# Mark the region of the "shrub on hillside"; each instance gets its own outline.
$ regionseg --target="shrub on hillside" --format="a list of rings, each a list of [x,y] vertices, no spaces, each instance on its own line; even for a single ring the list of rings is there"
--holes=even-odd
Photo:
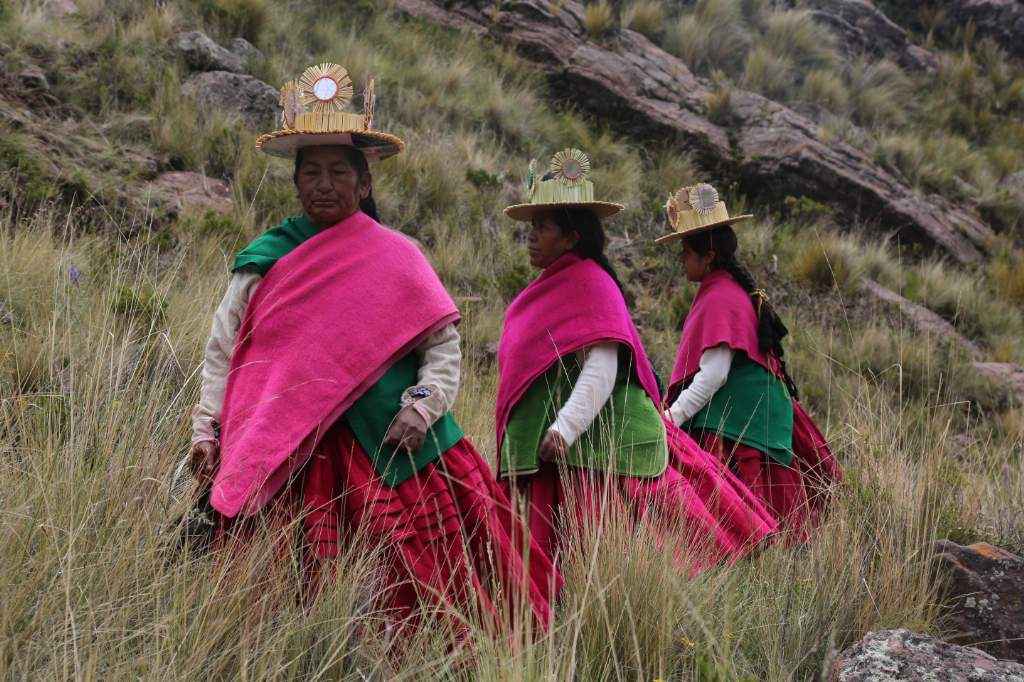
[[[744,69],[742,82],[744,87],[758,92],[772,99],[786,99],[788,91],[792,87],[794,79],[793,72],[793,63],[788,57],[778,54],[764,45],[759,45],[748,53]]]
[[[622,10],[621,21],[623,27],[637,31],[652,39],[659,37],[665,30],[666,11],[662,0],[635,0]]]
[[[269,19],[268,0],[197,0],[199,12],[205,21],[213,23],[225,37],[241,36],[253,43],[258,43]]]
[[[692,70],[703,73],[720,68],[731,75],[740,73],[752,39],[743,21],[739,5],[732,0],[698,0],[692,11],[682,14],[672,26],[666,36],[666,46],[685,61]]]
[[[849,94],[848,89],[841,77],[835,72],[829,69],[816,69],[811,71],[805,76],[801,89],[800,98],[808,102],[815,104],[835,113],[840,113],[846,111],[849,101]]]
[[[590,3],[585,7],[584,22],[584,26],[587,32],[591,37],[598,38],[603,36],[612,31],[615,26],[615,11],[611,4],[605,0],[598,0],[600,1]]]
[[[896,125],[905,121],[911,101],[910,82],[902,70],[896,65],[886,60],[872,61],[858,57],[847,66],[847,79],[853,118],[859,125],[872,126],[885,124]]]
[[[989,274],[999,294],[1007,301],[1018,306],[1024,306],[1024,259],[1019,251],[1011,254],[1005,254],[993,260],[989,268]]]
[[[788,265],[791,276],[797,281],[816,290],[826,290],[836,287],[848,291],[856,284],[857,274],[856,269],[842,241],[830,233],[820,233],[817,238],[805,239],[798,245],[794,253],[789,254],[790,261]]]

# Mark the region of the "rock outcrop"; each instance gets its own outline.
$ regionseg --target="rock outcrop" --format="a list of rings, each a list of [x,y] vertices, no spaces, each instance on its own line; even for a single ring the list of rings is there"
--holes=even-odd
[[[944,617],[951,641],[977,647],[997,657],[1024,662],[1024,561],[1019,556],[985,543],[963,546],[947,540],[936,542],[936,565],[945,583],[949,606]]]
[[[957,331],[952,324],[933,311],[908,299],[872,280],[866,278],[861,285],[863,290],[872,297],[897,309],[908,320],[918,333],[933,337],[942,342],[961,349],[971,358],[980,359],[983,355],[980,347]]]
[[[456,28],[512,46],[546,73],[554,94],[570,99],[573,104],[639,138],[691,150],[709,172],[737,178],[745,192],[754,197],[807,197],[834,208],[838,219],[851,224],[868,224],[885,233],[896,232],[902,240],[940,250],[965,263],[978,261],[992,233],[973,210],[932,197],[923,198],[858,149],[839,141],[826,141],[818,125],[794,111],[754,93],[731,89],[727,126],[710,120],[708,112],[712,91],[709,83],[696,77],[681,60],[664,51],[639,33],[625,29],[597,43],[590,38],[583,24],[583,6],[570,0],[556,4],[540,0],[507,0],[496,13],[470,0],[395,0],[398,11],[442,25]]]
[[[199,31],[192,31],[178,35],[176,42],[176,48],[185,60],[189,67],[197,71],[222,71],[242,74],[244,66],[244,57],[234,52],[223,48],[204,33]]]
[[[963,335],[949,322],[933,311],[908,299],[872,280],[866,279],[861,282],[862,290],[875,299],[896,308],[904,318],[908,320],[918,333],[933,337],[941,342],[960,349],[972,360],[972,366],[980,374],[996,384],[1000,385],[1008,392],[1024,401],[1024,367],[1014,363],[992,362],[986,361],[983,349],[977,344]]]
[[[182,171],[164,173],[146,185],[147,195],[164,206],[168,213],[174,215],[191,212],[200,213],[211,211],[222,214],[230,213],[234,204],[230,185],[226,182],[205,176],[199,173]]]
[[[1013,56],[1024,57],[1024,0],[952,0],[942,4],[947,13],[948,23],[952,26],[965,26],[970,21],[975,25],[977,37],[990,37]]]
[[[938,682],[1024,682],[1024,665],[1011,661],[999,660],[978,649],[952,644],[904,629],[870,632],[857,644],[842,652],[833,665],[831,676],[833,682],[916,682],[927,680]]]
[[[240,58],[244,64],[250,62],[262,60],[264,56],[262,52],[246,39],[241,37],[236,37],[231,42],[229,48],[232,53]]]
[[[831,30],[837,36],[837,46],[847,57],[862,54],[889,59],[904,68],[932,72],[938,68],[938,59],[934,54],[910,41],[906,31],[892,21],[869,0],[807,0],[800,5],[811,9],[812,15],[817,21]]]
[[[182,85],[182,93],[195,99],[200,106],[235,113],[254,126],[258,127],[272,124],[279,111],[279,93],[275,88],[252,76],[221,71],[212,71],[193,75]]]

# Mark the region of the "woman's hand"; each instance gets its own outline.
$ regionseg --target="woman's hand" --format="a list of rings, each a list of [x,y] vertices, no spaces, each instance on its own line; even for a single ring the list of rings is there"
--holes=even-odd
[[[549,429],[543,439],[539,449],[539,456],[541,460],[548,462],[552,462],[560,460],[565,456],[568,446],[562,435],[555,430]]]
[[[411,453],[417,452],[422,446],[425,439],[428,426],[424,418],[412,405],[408,405],[400,411],[389,429],[385,439],[385,444],[392,447],[402,447]]]
[[[202,441],[192,445],[190,453],[190,460],[189,464],[193,475],[199,483],[205,486],[212,484],[213,478],[219,465],[219,445],[213,441]]]

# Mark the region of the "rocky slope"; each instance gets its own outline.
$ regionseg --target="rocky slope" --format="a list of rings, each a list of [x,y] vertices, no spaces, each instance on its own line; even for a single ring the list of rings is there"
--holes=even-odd
[[[745,192],[756,197],[806,197],[834,208],[840,222],[869,224],[882,233],[896,232],[903,240],[938,250],[965,264],[979,261],[993,233],[971,206],[954,204],[938,196],[921,196],[858,149],[839,141],[827,141],[818,123],[757,93],[731,88],[728,111],[709,114],[712,84],[695,76],[685,63],[633,30],[619,30],[598,42],[587,35],[583,5],[576,2],[549,3],[544,0],[511,0],[492,13],[489,3],[439,0],[398,0],[397,7],[410,15],[460,29],[513,47],[547,75],[552,93],[650,144],[673,144],[695,153],[714,176],[738,179]],[[898,60],[918,68],[928,68],[931,63],[927,52],[908,43],[904,32],[867,3],[818,1],[813,4],[845,35],[853,34],[866,47],[896,54]]]

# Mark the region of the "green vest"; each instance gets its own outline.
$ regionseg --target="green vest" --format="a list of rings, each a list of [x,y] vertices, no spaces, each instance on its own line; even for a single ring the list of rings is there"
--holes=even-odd
[[[668,461],[668,448],[664,424],[656,406],[635,380],[630,367],[620,363],[620,371],[612,394],[589,428],[568,449],[565,460],[569,466],[612,471],[617,474],[640,477],[657,477],[665,471]],[[512,410],[505,433],[500,458],[500,475],[533,473],[539,469],[538,451],[542,440],[560,408],[569,397],[582,368],[574,354],[563,358],[533,383]]]
[[[786,387],[780,379],[759,364],[737,354],[724,386],[717,391],[707,405],[682,426],[688,431],[711,431],[725,438],[761,451],[780,464],[789,465],[792,459],[793,409],[791,398]]]
[[[463,438],[464,434],[450,413],[445,414],[428,429],[423,445],[417,452],[410,454],[403,448],[393,448],[383,444],[387,432],[401,408],[401,396],[406,389],[416,384],[418,378],[419,360],[413,352],[397,362],[342,415],[350,427],[363,450],[367,453],[375,469],[389,487],[394,487],[411,478],[426,466],[440,458],[442,454]]]

